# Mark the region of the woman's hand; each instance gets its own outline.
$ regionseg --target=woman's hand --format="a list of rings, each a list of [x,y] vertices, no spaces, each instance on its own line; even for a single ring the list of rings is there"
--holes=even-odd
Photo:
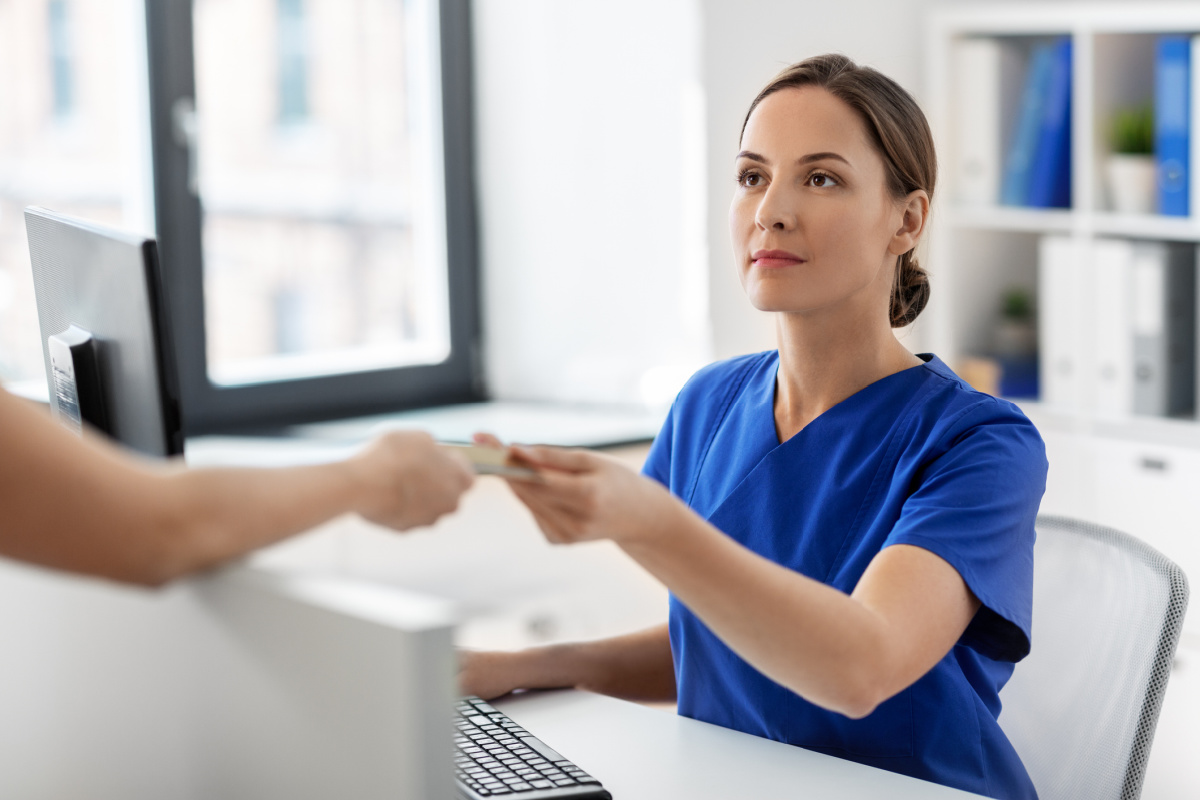
[[[534,447],[514,446],[508,449],[513,462],[532,467],[539,472],[539,480],[509,479],[508,483],[520,500],[529,508],[547,539],[554,543],[571,543],[608,538],[620,544],[644,543],[665,537],[683,506],[662,487],[611,458],[587,451],[538,446]],[[498,447],[503,446],[495,437],[485,434],[475,436],[477,443]]]
[[[403,530],[431,524],[443,515],[456,510],[461,496],[473,483],[474,473],[464,458],[441,447],[426,433],[414,431],[393,431],[379,437],[365,450],[347,462],[359,486],[357,510],[367,520],[398,530]]]
[[[461,695],[474,695],[486,700],[496,698],[521,688],[531,688],[529,677],[522,668],[526,660],[521,652],[504,652],[460,650],[458,654],[459,662],[458,682]]]

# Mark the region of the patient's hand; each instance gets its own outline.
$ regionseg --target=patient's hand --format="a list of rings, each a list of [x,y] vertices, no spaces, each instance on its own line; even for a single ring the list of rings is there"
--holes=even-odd
[[[438,446],[434,439],[426,433],[414,431],[393,431],[378,437],[368,448],[348,462],[357,483],[357,502],[355,509],[365,518],[378,524],[400,530],[431,524],[443,515],[456,510],[461,496],[473,483],[474,473],[465,459]]]
[[[529,508],[546,538],[553,543],[571,543],[606,538],[623,545],[647,541],[668,533],[672,529],[676,515],[687,509],[658,483],[642,476],[614,459],[592,452],[549,447],[514,447],[509,448],[514,461],[528,464],[538,470],[539,481],[509,479],[508,483],[520,500]],[[494,436],[478,435],[475,440],[482,445],[501,446]]]

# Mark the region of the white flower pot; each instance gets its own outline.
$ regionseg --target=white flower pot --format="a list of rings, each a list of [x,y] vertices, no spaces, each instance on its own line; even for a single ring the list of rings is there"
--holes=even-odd
[[[1111,154],[1108,158],[1106,165],[1107,182],[1111,207],[1117,212],[1135,214],[1152,214],[1157,212],[1157,170],[1154,155]]]

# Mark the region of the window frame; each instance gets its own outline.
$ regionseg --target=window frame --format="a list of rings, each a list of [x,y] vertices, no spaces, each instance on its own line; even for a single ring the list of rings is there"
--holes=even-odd
[[[447,270],[451,353],[445,362],[233,386],[217,386],[208,378],[203,279],[202,209],[198,194],[190,185],[190,146],[177,130],[175,110],[195,101],[192,0],[146,0],[146,24],[150,70],[150,109],[156,227],[171,336],[178,366],[185,435],[278,428],[298,423],[486,399],[480,348],[479,277],[475,184],[472,67],[469,0],[436,0],[440,29]]]

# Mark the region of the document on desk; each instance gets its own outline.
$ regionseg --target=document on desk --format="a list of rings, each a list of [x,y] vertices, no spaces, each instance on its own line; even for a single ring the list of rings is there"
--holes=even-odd
[[[441,447],[460,454],[468,460],[477,474],[497,475],[502,477],[517,478],[536,481],[540,479],[539,473],[531,468],[510,462],[507,449],[472,444],[438,443]]]

